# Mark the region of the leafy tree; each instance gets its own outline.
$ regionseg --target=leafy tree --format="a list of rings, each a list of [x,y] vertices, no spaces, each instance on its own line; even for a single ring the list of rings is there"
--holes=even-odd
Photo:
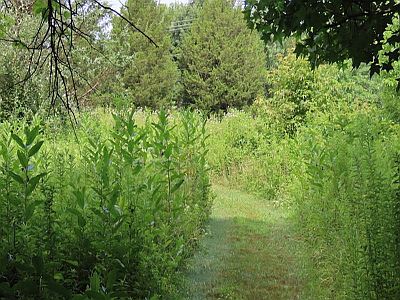
[[[181,49],[180,65],[183,72],[182,82],[184,87],[182,103],[187,106],[192,106],[207,110],[216,111],[221,109],[225,110],[230,106],[239,107],[252,103],[257,95],[263,92],[265,69],[265,56],[262,44],[257,33],[250,31],[246,26],[240,10],[233,7],[230,2],[223,0],[205,1],[203,8],[199,13],[198,18],[193,22],[191,30],[183,39]]]
[[[392,47],[387,53],[388,60],[381,65],[378,55],[382,48],[385,30],[400,11],[400,4],[397,0],[361,1],[351,0],[347,1],[337,0],[326,1],[314,0],[305,1],[301,0],[286,1],[282,0],[248,0],[246,4],[245,13],[250,26],[262,32],[264,41],[269,41],[271,37],[275,40],[280,40],[284,37],[294,36],[298,38],[295,52],[299,55],[306,55],[314,66],[324,62],[342,62],[351,57],[354,68],[363,63],[370,63],[370,74],[378,73],[382,70],[392,70],[394,62],[400,58],[400,47],[396,46]],[[393,45],[400,41],[400,31],[396,30],[386,41]]]
[[[34,77],[28,77],[26,67],[30,60],[30,56],[28,52],[22,51],[18,48],[10,44],[0,44],[0,122],[13,116],[25,116],[31,112],[37,111],[40,107],[47,94],[47,76],[40,72]],[[23,22],[15,28],[21,36],[26,36],[32,34],[32,29],[36,24],[35,20],[31,17],[27,16],[23,16]]]
[[[41,108],[48,109],[50,104],[46,100],[50,98],[52,107],[57,112],[63,111],[61,105],[65,104],[70,110],[77,104],[68,101],[76,100],[86,105],[82,99],[87,97],[96,85],[96,80],[105,68],[110,67],[105,63],[104,48],[105,36],[107,24],[104,22],[110,15],[89,2],[84,9],[80,10],[79,15],[74,19],[84,35],[73,35],[73,47],[69,48],[70,44],[64,44],[66,53],[60,54],[59,60],[64,62],[58,65],[59,71],[56,75],[54,69],[49,73],[49,67],[53,69],[49,45],[40,45],[43,32],[46,28],[44,24],[40,25],[42,21],[40,16],[36,15],[29,1],[21,1],[20,6],[26,2],[27,6],[23,9],[16,6],[15,11],[9,11],[0,16],[0,66],[0,104],[1,110],[0,117],[4,119],[12,115],[19,116],[36,111]],[[52,76],[59,76],[61,82],[53,81]],[[41,30],[37,31],[39,26],[43,26]]]
[[[297,133],[297,129],[303,126],[311,119],[320,114],[338,110],[338,107],[347,107],[351,105],[355,107],[361,103],[365,105],[382,105],[382,100],[386,100],[385,105],[390,100],[385,93],[382,77],[378,76],[370,79],[368,75],[368,68],[364,66],[354,70],[348,65],[340,68],[335,64],[323,64],[316,70],[312,71],[309,63],[303,58],[296,58],[294,52],[290,51],[287,55],[277,55],[277,67],[269,71],[267,76],[269,97],[265,99],[260,96],[251,107],[254,113],[262,116],[269,125],[268,133],[287,134],[292,137]]]
[[[157,47],[147,42],[145,37],[140,33],[132,30],[122,19],[114,19],[112,37],[115,49],[121,53],[120,57],[120,61],[122,68],[119,74],[123,87],[126,93],[136,105],[146,107],[157,108],[171,103],[176,95],[179,75],[176,64],[172,61],[171,48],[171,39],[168,33],[167,28],[169,20],[163,6],[158,6],[154,0],[127,1],[126,8],[121,12],[128,17],[135,20],[157,43]]]
[[[40,69],[47,69],[48,81],[50,89],[51,106],[55,107],[56,102],[60,102],[71,112],[74,105],[79,106],[75,67],[73,62],[74,50],[76,43],[76,39],[84,39],[91,47],[98,36],[93,37],[82,25],[82,18],[91,10],[101,10],[104,15],[111,13],[117,16],[132,28],[146,37],[147,41],[156,46],[155,42],[129,19],[109,6],[105,2],[96,0],[84,0],[72,1],[54,0],[50,1],[44,0],[5,0],[0,3],[0,42],[8,43],[28,51],[30,59],[26,65],[27,73],[26,80],[37,75]],[[30,36],[21,36],[18,27],[25,22],[24,15],[33,16],[38,22],[31,28],[33,32]]]

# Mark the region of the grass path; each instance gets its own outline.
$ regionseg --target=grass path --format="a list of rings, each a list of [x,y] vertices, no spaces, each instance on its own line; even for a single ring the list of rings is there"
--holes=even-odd
[[[298,243],[292,230],[291,225],[284,208],[277,208],[272,203],[245,193],[222,186],[213,186],[216,197],[207,234],[201,242],[200,249],[189,265],[187,272],[187,283],[184,299],[300,299],[302,284],[301,275],[297,271],[302,269],[295,256]]]

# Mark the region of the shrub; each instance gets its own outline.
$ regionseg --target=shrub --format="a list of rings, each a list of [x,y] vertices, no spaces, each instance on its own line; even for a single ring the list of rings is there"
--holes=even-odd
[[[259,97],[255,102],[252,108],[253,113],[260,116],[264,116],[265,122],[269,123],[269,130],[277,134],[294,136],[298,128],[305,124],[307,117],[312,118],[315,113],[322,112],[327,112],[336,107],[342,103],[350,104],[355,102],[359,103],[374,104],[380,103],[384,91],[381,79],[377,78],[370,80],[366,67],[356,70],[351,70],[346,64],[340,68],[336,65],[323,65],[312,71],[310,65],[305,59],[298,58],[291,52],[285,56],[280,54],[278,57],[279,64],[276,69],[272,69],[268,73],[269,94],[267,98]]]
[[[212,118],[207,125],[210,136],[208,140],[208,149],[209,147],[208,160],[211,167],[214,180],[237,187],[237,186],[261,195],[267,199],[275,199],[280,198],[278,202],[282,202],[285,195],[286,186],[290,182],[291,172],[294,163],[291,159],[292,152],[291,139],[281,139],[281,137],[272,133],[269,127],[269,123],[266,123],[263,117],[253,116],[249,112],[232,110],[228,114],[221,119],[216,117]]]

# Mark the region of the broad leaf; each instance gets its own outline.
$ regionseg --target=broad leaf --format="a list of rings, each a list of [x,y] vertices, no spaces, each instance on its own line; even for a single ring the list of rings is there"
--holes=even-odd
[[[40,149],[42,146],[44,142],[45,141],[40,141],[38,142],[29,150],[28,155],[30,157],[34,156]]]
[[[33,14],[36,15],[42,15],[44,11],[46,11],[48,7],[48,1],[46,0],[36,0],[33,5],[32,8]]]
[[[16,141],[19,146],[24,149],[26,148],[26,146],[20,137],[13,133],[12,132],[11,136],[14,141]]]
[[[23,178],[19,175],[11,171],[9,173],[12,178],[18,183],[20,184],[24,184],[25,182]]]
[[[18,149],[17,154],[18,158],[20,163],[23,168],[27,168],[28,167],[28,163],[29,161],[25,154],[19,150]]]
[[[35,126],[32,130],[26,129],[25,132],[26,137],[27,145],[31,145],[39,133],[39,126]]]
[[[27,193],[28,197],[35,189],[40,180],[41,179],[47,175],[47,173],[41,173],[30,179],[28,183]]]
[[[178,190],[183,183],[184,181],[184,179],[179,180],[176,184],[175,182],[174,186],[171,188],[171,193],[173,193]]]

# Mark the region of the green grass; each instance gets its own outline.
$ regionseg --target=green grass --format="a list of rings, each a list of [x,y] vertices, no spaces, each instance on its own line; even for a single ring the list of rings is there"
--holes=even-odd
[[[221,186],[213,186],[216,197],[209,226],[208,233],[201,243],[201,248],[189,265],[187,272],[187,283],[184,298],[189,299],[299,299],[303,293],[305,277],[304,270],[306,271],[300,251],[302,242],[296,237],[286,208],[276,207],[272,202],[235,190]]]

